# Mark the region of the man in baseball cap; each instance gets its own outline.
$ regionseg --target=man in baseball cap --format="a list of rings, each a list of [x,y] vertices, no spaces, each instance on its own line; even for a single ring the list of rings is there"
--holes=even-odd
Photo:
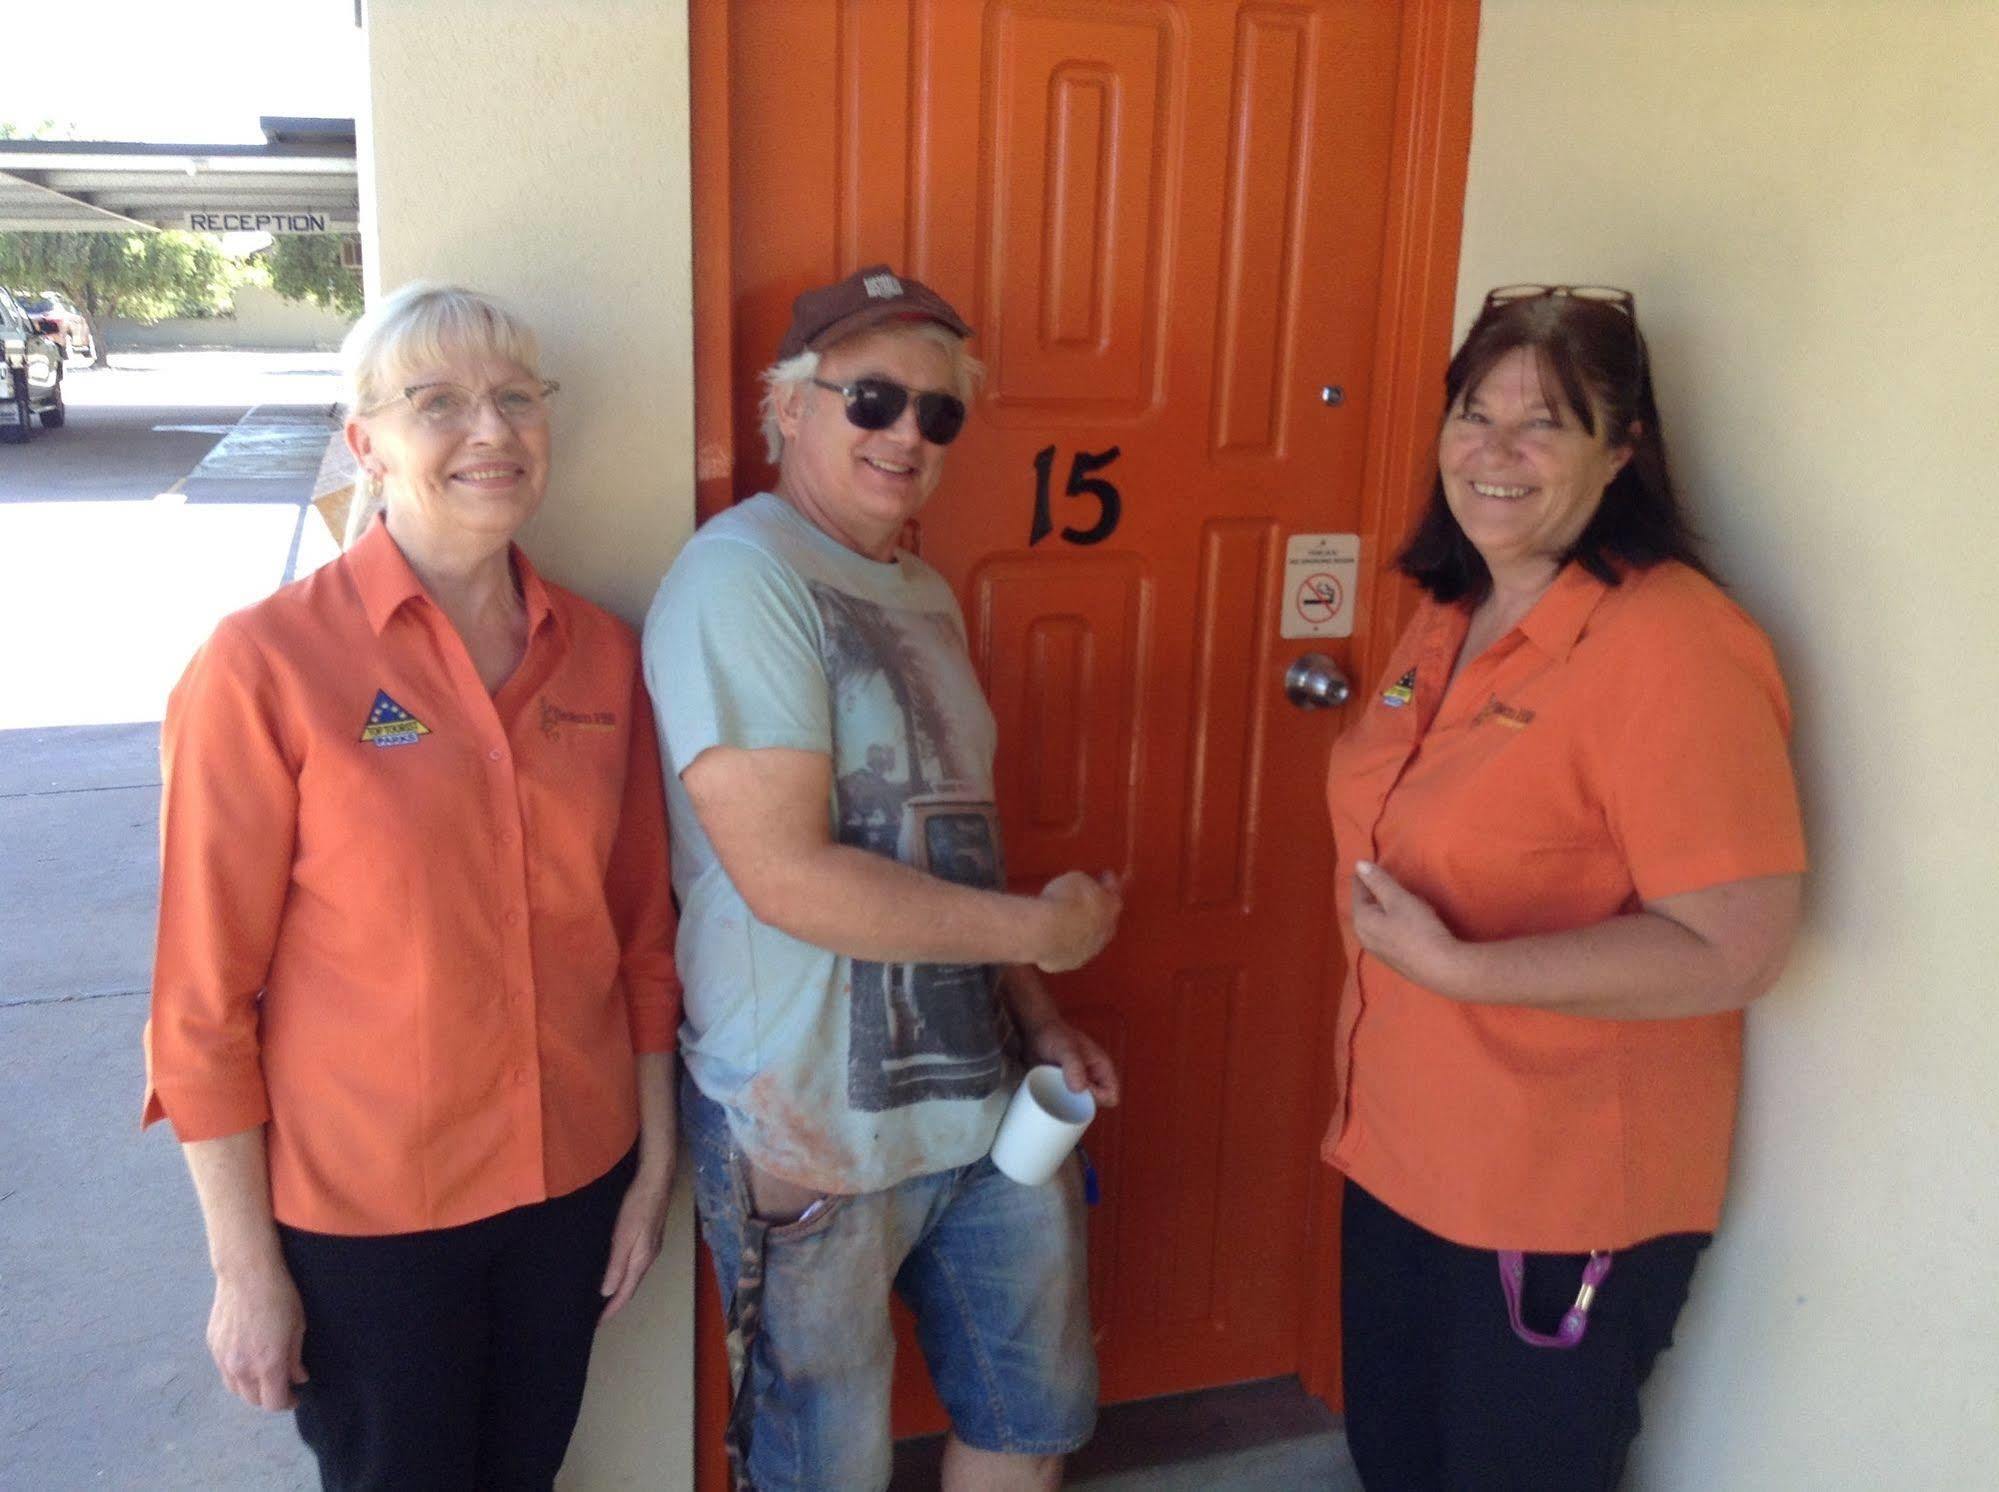
[[[1047,1186],[1023,1187],[1001,1176],[985,1157],[1024,1063],[1059,1063],[1072,1087],[1114,1104],[1118,1078],[1105,1052],[1060,1016],[1037,971],[1073,969],[1091,960],[1114,933],[1121,905],[1115,881],[1071,870],[1030,896],[1007,892],[993,794],[994,723],[970,661],[962,617],[948,582],[898,541],[936,489],[977,379],[968,324],[937,291],[879,264],[801,295],[764,387],[763,429],[776,484],[704,526],[666,576],[645,627],[645,672],[658,715],[672,821],[685,1009],[681,1118],[728,1314],[735,1393],[728,1439],[739,1484],[761,1489],[886,1487],[890,1473],[891,1289],[915,1309],[925,1356],[954,1428],[944,1462],[946,1487],[1050,1487],[1094,1426],[1096,1367],[1087,1308],[1082,1187],[1074,1159]]]
[[[807,350],[821,351],[850,336],[891,321],[930,322],[947,328],[960,341],[973,337],[973,330],[941,296],[919,281],[895,274],[886,264],[863,268],[839,282],[803,292],[794,301],[793,320],[776,354],[781,363]]]

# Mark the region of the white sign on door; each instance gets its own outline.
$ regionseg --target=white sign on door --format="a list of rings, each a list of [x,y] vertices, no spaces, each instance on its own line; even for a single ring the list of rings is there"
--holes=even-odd
[[[1282,638],[1347,637],[1353,632],[1360,545],[1356,533],[1294,534],[1287,540],[1280,629]]]

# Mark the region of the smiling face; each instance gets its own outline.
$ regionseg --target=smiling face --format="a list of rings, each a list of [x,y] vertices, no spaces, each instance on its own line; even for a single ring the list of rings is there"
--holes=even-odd
[[[914,397],[891,426],[871,432],[850,423],[841,393],[808,384],[793,390],[775,411],[785,444],[777,490],[825,533],[852,550],[878,560],[891,559],[899,533],[933,493],[944,469],[944,448],[924,440],[917,428]],[[953,355],[945,346],[906,325],[865,332],[825,350],[816,376],[825,383],[846,384],[867,377],[887,378],[915,392],[955,392]]]
[[[1454,518],[1490,568],[1496,585],[1545,583],[1594,517],[1606,487],[1632,454],[1629,444],[1611,444],[1601,411],[1595,411],[1595,435],[1562,400],[1553,379],[1544,379],[1537,351],[1524,345],[1505,354],[1447,415],[1439,438],[1438,461],[1446,500]]]
[[[509,389],[540,391],[540,376],[501,355],[462,355],[411,369],[399,382],[405,388],[444,383],[455,384],[479,397],[467,421],[439,425],[427,419],[410,399],[398,399],[370,414],[349,417],[348,441],[363,469],[381,478],[391,527],[457,547],[470,542],[481,548],[505,544],[542,503],[548,478],[550,437],[545,418],[509,422],[497,413],[496,402]]]

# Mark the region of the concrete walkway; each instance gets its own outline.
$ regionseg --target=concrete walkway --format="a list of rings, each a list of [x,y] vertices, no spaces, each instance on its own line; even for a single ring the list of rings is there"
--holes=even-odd
[[[288,1417],[251,1412],[222,1389],[203,1342],[211,1288],[198,1210],[170,1134],[138,1134],[141,1053],[156,895],[159,716],[168,686],[221,612],[256,598],[331,552],[304,503],[333,424],[334,360],[322,355],[151,354],[69,379],[70,421],[0,459],[0,632],[11,640],[0,666],[0,728],[0,764],[0,1247],[0,1488],[47,1492],[86,1488],[291,1489],[317,1485]]]
[[[137,1133],[142,1073],[140,1050],[154,903],[158,780],[155,726],[117,726],[0,732],[0,1069],[0,1104],[8,1131],[0,1157],[0,1487],[38,1492],[85,1488],[284,1489],[317,1485],[288,1419],[251,1412],[223,1390],[203,1345],[210,1284],[198,1212],[172,1137]]]

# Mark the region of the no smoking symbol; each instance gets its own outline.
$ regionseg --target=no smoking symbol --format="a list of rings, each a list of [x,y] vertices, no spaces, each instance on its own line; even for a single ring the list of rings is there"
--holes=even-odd
[[[1321,572],[1306,577],[1300,584],[1295,601],[1298,612],[1309,624],[1330,623],[1339,611],[1343,600],[1343,591],[1339,580],[1333,575]]]

